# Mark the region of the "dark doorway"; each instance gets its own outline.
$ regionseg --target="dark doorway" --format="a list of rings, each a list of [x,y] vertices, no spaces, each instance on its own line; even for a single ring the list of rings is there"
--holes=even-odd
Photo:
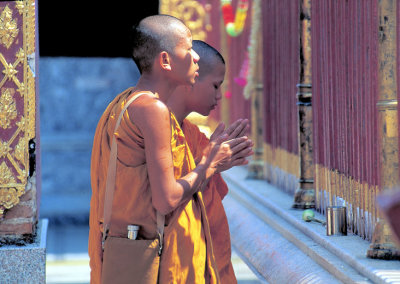
[[[133,24],[150,15],[158,14],[159,2],[155,0],[135,1],[122,1],[117,2],[109,1],[79,1],[75,2],[63,1],[47,1],[43,0],[38,2],[39,26],[39,48],[40,56],[63,56],[86,57],[130,57],[129,38],[130,30]]]

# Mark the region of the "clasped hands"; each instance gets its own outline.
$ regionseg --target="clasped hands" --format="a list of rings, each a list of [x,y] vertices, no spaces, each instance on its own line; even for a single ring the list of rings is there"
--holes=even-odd
[[[223,122],[219,124],[210,138],[210,142],[203,152],[203,158],[206,158],[206,162],[214,173],[218,173],[239,165],[246,165],[248,162],[247,157],[253,155],[253,142],[245,135],[249,129],[249,121],[246,119],[239,119],[226,128]]]

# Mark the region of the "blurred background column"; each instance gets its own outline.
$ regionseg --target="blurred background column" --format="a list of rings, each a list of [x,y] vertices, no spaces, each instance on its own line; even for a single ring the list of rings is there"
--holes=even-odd
[[[261,0],[254,0],[252,3],[251,20],[252,18],[250,37],[249,41],[248,60],[249,68],[247,76],[247,83],[244,89],[244,96],[251,100],[251,137],[254,144],[254,154],[249,164],[248,173],[248,178],[265,179],[265,167],[263,146],[264,138],[264,122],[263,83],[263,69],[262,48],[263,44],[262,29],[262,25]]]
[[[297,97],[299,132],[299,151],[300,171],[299,186],[295,191],[293,208],[315,208],[314,173],[313,152],[312,141],[313,143],[312,104],[312,82],[311,59],[311,0],[300,0],[300,32],[299,36],[300,44],[300,74]]]
[[[399,144],[397,86],[397,40],[396,36],[397,22],[396,16],[397,10],[396,0],[383,0],[378,3],[379,31],[379,47],[378,100],[377,104],[378,112],[378,126],[379,131],[378,136],[380,148],[380,158],[379,162],[380,176],[380,188],[382,192],[393,188],[399,184]],[[393,242],[392,233],[388,224],[378,209],[378,221],[375,227],[370,248],[367,252],[367,256],[371,258],[390,259],[400,259],[400,251]]]
[[[0,76],[0,257],[1,261],[0,270],[0,278],[3,283],[43,283],[45,279],[45,242],[47,226],[47,220],[39,221],[40,179],[40,140],[38,103],[39,103],[37,72],[38,67],[37,9],[35,0],[0,2],[0,67],[2,76]]]

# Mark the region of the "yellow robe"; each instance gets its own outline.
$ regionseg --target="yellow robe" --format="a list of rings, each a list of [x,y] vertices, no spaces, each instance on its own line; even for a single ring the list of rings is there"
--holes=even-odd
[[[164,233],[164,246],[160,266],[160,283],[220,283],[213,252],[209,227],[202,196],[199,192],[190,200],[166,216],[166,225]],[[118,148],[116,185],[115,189],[109,235],[123,237],[127,237],[127,224],[134,224],[140,225],[139,238],[150,239],[156,237],[156,212],[152,204],[151,193],[147,171],[144,148],[145,144],[140,131],[130,120],[128,112],[125,112],[119,128],[116,133]],[[92,152],[91,169],[92,196],[91,200],[89,242],[89,252],[91,272],[91,283],[101,283],[102,250],[101,246],[104,194],[110,148],[109,142],[118,116],[131,92],[131,88],[118,95],[109,105],[99,121],[95,134]],[[177,179],[191,171],[195,166],[193,158],[182,131],[171,112],[171,142],[173,157],[175,178]]]
[[[234,272],[231,260],[231,247],[229,227],[225,211],[222,202],[222,200],[228,192],[228,188],[225,182],[222,178],[220,174],[215,174],[210,180],[207,187],[203,192],[203,198],[210,226],[210,230],[213,246],[221,283],[233,284],[237,282]],[[184,120],[182,128],[188,144],[195,160],[201,158],[203,150],[209,143],[209,139],[200,131],[198,127],[187,120]]]

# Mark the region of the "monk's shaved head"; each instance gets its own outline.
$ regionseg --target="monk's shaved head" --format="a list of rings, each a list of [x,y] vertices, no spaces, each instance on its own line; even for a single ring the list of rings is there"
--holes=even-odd
[[[201,80],[206,76],[211,73],[214,68],[215,68],[217,64],[221,63],[225,64],[225,62],[222,56],[216,49],[205,42],[200,40],[193,40],[192,45],[193,43],[193,50],[199,55],[200,59],[198,63],[199,67],[199,75],[198,79]]]
[[[134,26],[132,30],[132,57],[141,73],[146,72],[150,72],[155,58],[160,52],[165,51],[169,53],[173,53],[175,47],[185,34],[189,31],[182,21],[170,15],[164,15],[155,15],[147,17],[140,21],[138,25]]]

